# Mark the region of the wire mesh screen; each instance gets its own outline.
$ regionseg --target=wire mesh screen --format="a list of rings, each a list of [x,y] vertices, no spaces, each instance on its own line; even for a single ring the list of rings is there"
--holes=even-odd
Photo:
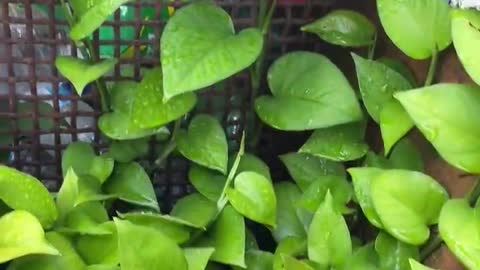
[[[89,142],[100,152],[105,149],[105,141],[97,128],[96,121],[100,115],[99,95],[93,85],[80,97],[71,91],[71,85],[60,76],[54,65],[55,59],[58,55],[82,56],[82,50],[68,39],[68,25],[56,0],[1,0],[0,5],[0,161],[38,177],[53,191],[59,188],[61,176],[61,154],[68,144],[77,140]],[[138,0],[119,9],[92,37],[95,53],[101,57],[115,57],[120,59],[119,64],[106,78],[107,84],[122,80],[141,79],[143,70],[160,64],[160,38],[163,27],[173,11],[186,3],[178,1]],[[279,0],[272,23],[267,45],[267,64],[280,55],[292,50],[313,49],[319,44],[318,40],[299,31],[301,26],[323,15],[329,4],[326,0]],[[201,97],[195,110],[216,115],[223,122],[232,150],[237,147],[242,132],[252,115],[248,115],[250,100],[250,80],[248,71],[245,71],[200,93]],[[182,158],[174,157],[167,162],[166,168],[150,170],[158,195],[173,200],[190,191],[187,179],[187,164]],[[216,2],[231,14],[237,30],[256,26],[260,0],[222,0]],[[152,147],[148,160],[142,161],[143,165],[154,168],[152,162],[156,157],[156,147]],[[261,91],[267,91],[264,85]]]

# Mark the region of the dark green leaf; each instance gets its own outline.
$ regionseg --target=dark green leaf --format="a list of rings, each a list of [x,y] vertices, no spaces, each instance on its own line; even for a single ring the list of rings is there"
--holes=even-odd
[[[401,169],[417,171],[423,172],[424,168],[424,163],[421,154],[418,150],[413,143],[411,143],[408,139],[404,139],[399,141],[393,149],[390,155],[389,159],[391,163],[393,168],[397,169]]]
[[[191,194],[180,199],[175,205],[171,212],[171,216],[184,220],[200,228],[204,228],[213,220],[217,213],[217,209],[216,204],[210,201],[206,198],[199,194]]]
[[[118,240],[117,231],[114,222],[107,222],[98,226],[102,229],[108,230],[111,233],[108,235],[79,235],[76,239],[75,246],[81,256],[85,261],[88,265],[96,264],[100,264],[112,266],[118,265],[120,261],[118,254]]]
[[[379,260],[373,244],[369,244],[355,250],[350,260],[347,260],[345,264],[340,267],[341,270],[375,270],[382,269],[377,265],[379,264],[378,260]],[[384,268],[389,270],[392,268]]]
[[[380,62],[394,70],[400,74],[409,81],[412,86],[416,86],[417,82],[412,72],[406,64],[399,60],[390,58],[383,57],[376,60]]]
[[[223,188],[226,182],[226,177],[222,174],[217,172],[194,164],[191,167],[188,175],[190,182],[195,188],[198,192],[213,202],[217,202],[223,190]]]
[[[379,259],[380,265],[383,269],[400,270],[410,270],[409,259],[411,258],[418,259],[419,255],[418,248],[414,246],[406,244],[392,237],[386,233],[382,232],[377,236],[375,243],[375,249],[378,255]]]
[[[150,147],[148,138],[144,138],[140,139],[121,141],[113,141],[110,145],[108,155],[114,159],[115,161],[127,163],[132,161],[138,158],[143,157],[147,155]]]
[[[251,250],[246,252],[246,269],[251,270],[272,270],[274,255],[269,252],[267,252],[259,250]]]

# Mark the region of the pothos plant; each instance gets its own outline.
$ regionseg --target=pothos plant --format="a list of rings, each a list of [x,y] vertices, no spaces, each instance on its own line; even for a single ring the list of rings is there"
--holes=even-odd
[[[334,11],[302,29],[316,34],[325,41],[345,47],[369,47],[368,58],[352,54],[356,67],[362,101],[367,113],[380,127],[385,149],[383,155],[372,152],[364,141],[366,123],[370,121],[350,84],[340,70],[325,55],[309,52],[292,52],[278,59],[268,70],[268,83],[272,94],[255,99],[255,111],[264,123],[280,130],[291,131],[313,130],[312,135],[298,151],[280,156],[294,181],[272,182],[268,166],[254,155],[245,153],[245,137],[237,154],[230,156],[225,134],[219,122],[213,116],[195,115],[186,130],[181,128],[181,117],[192,110],[197,100],[196,91],[220,81],[250,66],[255,79],[259,78],[264,37],[275,3],[269,8],[262,2],[262,26],[235,33],[229,15],[209,1],[199,1],[180,9],[168,22],[161,37],[161,67],[147,71],[140,82],[121,82],[107,88],[101,77],[116,65],[116,60],[98,60],[87,37],[114,11],[128,1],[71,1],[63,4],[72,27],[71,36],[92,57],[89,61],[66,57],[57,58],[57,68],[72,83],[79,95],[88,83],[95,81],[100,92],[104,113],[97,124],[110,143],[108,152],[98,156],[87,143],[72,143],[62,157],[63,183],[58,193],[51,195],[37,179],[4,166],[0,166],[0,260],[9,269],[112,269],[135,270],[164,269],[193,270],[231,268],[305,270],[342,269],[430,269],[420,263],[443,241],[468,269],[480,269],[477,208],[473,207],[480,192],[476,187],[467,199],[451,199],[443,187],[423,172],[423,162],[418,152],[405,136],[414,126],[418,127],[447,162],[474,175],[480,171],[476,139],[477,128],[469,119],[479,111],[480,96],[478,87],[452,84],[432,85],[438,54],[453,42],[468,73],[479,82],[478,56],[473,53],[478,44],[480,16],[477,12],[451,10],[443,0],[377,1],[380,18],[387,35],[406,54],[415,59],[433,59],[425,86],[420,88],[404,66],[392,59],[375,59],[376,29],[363,15],[347,10]],[[161,213],[149,175],[135,160],[147,152],[148,136],[169,137],[158,160],[158,165],[175,150],[193,162],[188,177],[197,192],[180,199],[169,213]],[[264,225],[276,241],[273,249],[261,250],[248,226],[247,220]],[[373,227],[374,237],[353,234],[358,224]],[[133,205],[130,211],[113,211],[113,200],[121,200]],[[165,125],[175,121],[171,133]]]

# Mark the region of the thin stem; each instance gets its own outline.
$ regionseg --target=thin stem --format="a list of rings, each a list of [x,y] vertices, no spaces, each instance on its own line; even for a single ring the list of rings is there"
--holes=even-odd
[[[375,31],[375,34],[374,39],[372,44],[369,48],[368,55],[368,59],[372,59],[371,60],[374,58],[377,42],[377,34]]]
[[[470,190],[468,197],[467,195],[467,200],[470,205],[470,206],[474,206],[476,203],[480,196],[480,179],[476,179],[477,182],[471,191]]]
[[[427,75],[424,86],[430,86],[433,82],[437,68],[438,58],[438,50],[436,47],[433,51],[431,59],[431,61]]]
[[[177,144],[176,143],[176,137],[181,126],[182,118],[178,118],[180,119],[177,119],[174,125],[174,130],[173,128],[172,134],[169,141],[159,156],[155,161],[155,165],[160,166],[163,164],[163,163],[168,157],[176,148]]]

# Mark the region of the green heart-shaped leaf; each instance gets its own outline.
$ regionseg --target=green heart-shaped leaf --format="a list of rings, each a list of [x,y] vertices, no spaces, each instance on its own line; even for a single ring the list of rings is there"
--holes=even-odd
[[[149,176],[142,167],[137,163],[134,162],[126,164],[117,164],[112,175],[106,183],[104,189],[107,193],[117,197],[127,202],[151,208],[155,210],[159,211],[159,207],[154,189]]]
[[[31,254],[39,254],[60,255],[59,251],[46,241],[42,226],[35,216],[24,210],[16,210],[5,215],[0,218],[0,230],[3,234],[0,234],[0,264],[16,258]]]
[[[98,225],[109,220],[108,214],[104,206],[99,202],[95,201],[81,204],[73,209],[67,214],[63,223],[63,227],[57,228],[57,231],[61,232],[70,233],[88,234],[93,235],[101,235],[112,234],[109,230]]]
[[[368,152],[368,145],[363,141],[364,133],[363,123],[351,123],[328,128],[315,130],[311,136],[304,145],[300,148],[299,152],[311,154],[323,158],[329,159],[335,161],[347,161],[359,159]]]
[[[375,243],[375,249],[377,253],[379,258],[380,266],[383,269],[406,270],[410,270],[409,261],[410,258],[418,259],[419,255],[418,248],[414,246],[406,244],[392,237],[386,233],[382,232],[377,236]]]
[[[70,34],[70,38],[75,41],[78,41],[88,37],[106,21],[108,17],[112,15],[119,7],[132,0],[107,0],[98,2],[94,5],[90,5],[90,8],[87,10],[83,10],[78,20],[71,29]]]
[[[272,234],[277,243],[279,243],[284,239],[288,237],[295,237],[303,239],[306,239],[306,233],[311,222],[312,215],[304,210],[296,207],[296,204],[302,195],[300,189],[292,183],[288,182],[281,182],[275,184],[274,188],[277,202],[277,214],[276,227],[272,230]]]
[[[227,78],[251,65],[259,55],[263,47],[263,38],[261,33],[258,29],[252,28],[245,29],[236,35],[231,18],[224,10],[207,1],[201,1],[187,6],[177,11],[173,17],[168,21],[161,38],[161,61],[164,78],[164,99],[168,100],[177,95],[206,87]]]
[[[52,197],[48,191],[39,180],[31,176],[0,164],[0,200],[4,202],[9,208],[17,210],[24,210],[33,214],[40,222],[44,228],[48,228],[52,227],[58,216],[58,212]]]
[[[434,50],[442,50],[449,46],[451,42],[450,23],[450,7],[446,1],[438,0],[379,0],[377,3],[378,14],[382,25],[386,33],[396,46],[411,58],[418,59],[425,59],[431,56]]]
[[[281,155],[280,158],[287,168],[291,176],[300,188],[304,191],[309,187],[311,183],[324,178],[327,176],[332,175],[345,176],[345,169],[342,164],[303,153],[288,153],[290,154]]]
[[[225,175],[227,171],[228,155],[228,146],[226,137],[222,127],[218,121],[211,116],[205,115],[197,115],[191,122],[187,132],[179,132],[177,138],[178,150],[187,158],[196,163],[205,167],[219,171]]]
[[[236,176],[234,184],[234,189],[228,187],[227,196],[230,203],[239,213],[252,220],[275,228],[276,222],[276,199],[273,186],[271,181],[263,176],[255,172],[243,172],[237,176]]]
[[[184,250],[184,254],[188,264],[188,270],[204,270],[207,266],[209,259],[213,253],[215,249],[213,248],[185,248]]]
[[[348,47],[359,47],[371,45],[375,42],[376,29],[372,22],[363,15],[357,12],[349,10],[334,10],[323,17],[301,28],[302,31],[314,33],[327,42],[333,44]]]
[[[213,202],[217,202],[221,195],[227,179],[224,175],[217,172],[194,164],[190,169],[188,175],[190,182],[195,188],[198,192]]]
[[[480,57],[478,56],[477,49],[480,45],[480,15],[477,11],[471,10],[461,10],[460,9],[452,11],[452,37],[456,52],[466,71],[477,84],[480,84]]]
[[[141,212],[137,213],[133,212],[133,213],[120,214],[119,216],[123,219],[128,220],[135,224],[153,228],[160,231],[178,244],[184,243],[190,239],[190,233],[192,226],[176,222],[161,215],[153,213],[149,213]]]
[[[387,155],[394,145],[411,130],[415,126],[412,120],[405,110],[397,100],[391,100],[382,107],[380,114],[380,127],[383,141],[384,145],[384,151]]]
[[[393,149],[390,155],[389,160],[392,165],[392,168],[399,169],[410,170],[422,172],[424,169],[424,164],[421,153],[419,151],[415,146],[415,145],[405,138],[397,143]]]
[[[136,270],[140,269],[145,270],[169,269],[188,270],[188,265],[182,250],[176,243],[159,231],[148,227],[132,224],[132,222],[114,219],[118,234],[118,246],[121,270]]]
[[[112,172],[113,171],[114,163],[113,159],[105,157],[100,156],[96,156],[94,151],[91,145],[87,143],[83,142],[74,142],[68,146],[63,155],[62,160],[62,167],[63,175],[65,176],[68,170],[71,168],[79,175],[88,175],[94,177],[101,183],[105,182]]]
[[[268,179],[271,179],[270,170],[267,164],[262,160],[256,156],[248,153],[246,153],[242,155],[236,171],[236,176],[241,173],[244,172],[250,171],[251,172],[255,172],[263,176]]]
[[[126,163],[131,162],[136,159],[147,155],[150,147],[148,138],[144,138],[140,139],[123,141],[113,141],[110,145],[108,155],[116,161]]]
[[[345,264],[340,267],[341,270],[378,270],[379,268],[378,264],[379,259],[377,254],[372,243],[368,244],[355,250],[350,260],[347,260]],[[390,267],[385,269],[391,269]]]
[[[255,100],[255,109],[258,115],[263,122],[277,129],[284,130],[308,130],[327,127],[361,120],[363,116],[354,92],[345,77],[337,67],[323,55],[309,52],[293,52],[281,57],[270,68],[268,74],[268,82],[273,96],[261,96]]]
[[[144,128],[135,122],[135,115],[133,111],[134,106],[138,93],[152,83],[150,78],[153,72],[149,72],[141,83],[129,82],[118,82],[110,89],[111,101],[111,106],[114,112],[103,114],[100,118],[98,124],[101,131],[107,136],[113,139],[120,140],[129,140],[141,138],[157,134],[168,133],[168,129],[159,125],[154,127]]]
[[[119,264],[118,247],[118,243],[117,230],[113,222],[107,222],[98,226],[99,228],[107,230],[111,233],[107,235],[81,235],[77,236],[75,246],[81,256],[85,261],[88,265],[97,264],[102,264],[107,265],[114,266]]]
[[[206,198],[199,194],[191,194],[180,199],[175,205],[170,214],[172,216],[186,221],[194,225],[199,228],[205,228],[214,218],[217,214],[217,208],[215,203],[210,201]]]
[[[69,239],[57,232],[50,232],[45,234],[45,238],[60,252],[61,256],[30,255],[15,260],[8,265],[8,270],[60,270],[64,269],[75,270],[84,270],[86,266],[82,259],[73,246]]]
[[[163,77],[161,68],[155,68],[147,73],[142,81],[138,86],[132,108],[132,118],[135,124],[142,128],[151,128],[163,125],[177,119],[191,110],[195,105],[197,101],[196,95],[192,93],[186,93],[172,98],[165,102],[164,99],[164,92],[162,82],[162,77]]]
[[[443,158],[452,165],[458,168],[471,173],[480,173],[480,143],[478,139],[480,135],[480,126],[476,125],[471,118],[472,115],[480,115],[480,91],[479,87],[475,86],[452,84],[439,84],[433,86],[425,87],[417,90],[398,93],[395,96],[402,104],[419,129],[432,144]]]
[[[417,261],[413,259],[409,259],[409,263],[410,263],[411,270],[435,270],[431,268],[423,265],[418,262]]]
[[[441,238],[444,240],[448,247],[463,264],[469,269],[479,269],[480,265],[480,257],[477,255],[480,254],[480,211],[477,209],[472,209],[465,200],[455,199],[447,202],[442,209],[439,220],[439,230]]]
[[[60,56],[56,58],[55,65],[60,73],[73,84],[76,91],[79,96],[81,96],[86,86],[90,83],[98,79],[105,74],[111,70],[119,62],[115,59],[108,59],[103,61],[96,64],[92,64],[87,61],[72,57],[68,56]]]
[[[324,201],[319,207],[314,216],[308,232],[308,255],[309,259],[322,265],[341,266],[348,258],[352,252],[352,244],[350,238],[350,234],[346,223],[342,215],[334,209],[333,198],[328,190]]]

